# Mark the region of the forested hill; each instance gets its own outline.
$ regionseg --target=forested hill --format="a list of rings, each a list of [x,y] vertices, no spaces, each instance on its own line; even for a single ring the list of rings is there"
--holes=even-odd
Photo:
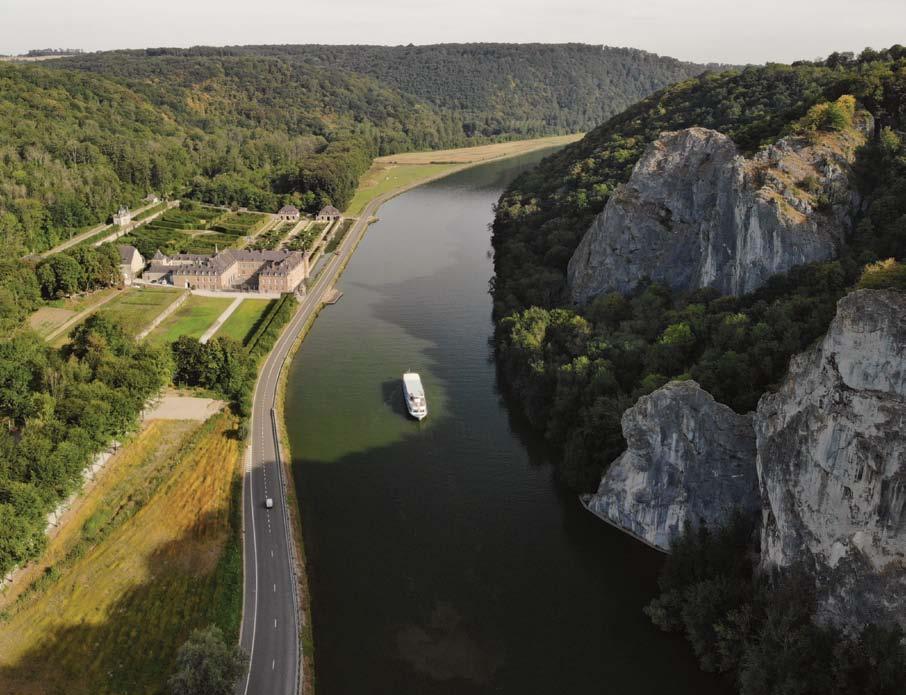
[[[0,65],[0,237],[11,252],[43,251],[81,229],[104,221],[119,204],[134,206],[148,191],[272,211],[287,201],[312,210],[328,202],[344,208],[373,156],[410,150],[472,145],[494,140],[540,136],[584,129],[602,117],[671,82],[700,72],[703,67],[636,51],[585,46],[517,46],[477,45],[408,48],[297,46],[141,50],[85,54],[38,65]]]
[[[906,48],[895,46],[880,52],[868,50],[858,57],[834,55],[824,61],[791,66],[773,65],[703,75],[663,89],[592,130],[584,139],[556,153],[513,182],[499,202],[493,229],[496,274],[493,286],[499,360],[505,379],[532,422],[563,450],[562,473],[566,483],[583,490],[595,487],[602,471],[624,448],[619,418],[638,398],[674,378],[695,378],[713,397],[743,413],[754,408],[761,394],[784,375],[789,358],[825,332],[841,295],[858,283],[865,264],[892,258],[906,262]],[[873,114],[876,127],[870,142],[857,153],[854,184],[862,198],[854,233],[838,260],[804,266],[777,277],[752,295],[720,298],[714,291],[678,292],[661,285],[644,283],[631,295],[604,294],[586,306],[572,307],[566,283],[566,267],[579,242],[616,188],[626,181],[646,146],[664,132],[699,126],[721,131],[748,153],[791,132],[820,138],[820,131],[845,128],[850,117],[840,111],[840,103],[854,103]],[[903,277],[902,265],[880,274]]]
[[[328,46],[318,45],[245,47],[242,51],[308,62],[314,65],[338,67],[370,76],[441,108],[463,113],[467,131],[489,136],[505,133],[546,134],[553,129],[566,132],[585,131],[658,89],[716,67],[685,62],[635,49],[577,44],[443,44],[423,46]]]

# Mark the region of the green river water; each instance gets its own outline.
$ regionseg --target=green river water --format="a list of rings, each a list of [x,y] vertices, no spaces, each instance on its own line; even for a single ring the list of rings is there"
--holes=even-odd
[[[699,672],[687,644],[654,628],[641,610],[654,593],[661,556],[593,517],[556,483],[545,445],[521,420],[499,392],[489,341],[492,329],[488,282],[493,273],[489,228],[493,205],[509,180],[542,157],[532,154],[467,170],[403,194],[382,207],[338,285],[345,296],[322,312],[292,363],[285,408],[301,505],[313,603],[316,684],[319,695],[514,693],[712,694],[721,691],[713,679]],[[422,424],[406,418],[400,387],[400,376],[407,368],[421,373],[431,414]]]

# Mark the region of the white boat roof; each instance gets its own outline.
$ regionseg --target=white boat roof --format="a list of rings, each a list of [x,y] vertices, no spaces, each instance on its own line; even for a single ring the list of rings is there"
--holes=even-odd
[[[408,392],[419,397],[424,397],[424,390],[418,373],[407,372],[403,374],[403,380]]]

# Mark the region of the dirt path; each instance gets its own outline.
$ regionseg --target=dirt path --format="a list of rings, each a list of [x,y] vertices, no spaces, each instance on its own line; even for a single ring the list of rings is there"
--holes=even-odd
[[[101,307],[111,301],[115,298],[121,296],[121,293],[115,292],[76,314],[63,324],[44,337],[47,342],[51,342],[75,325],[94,313]]]

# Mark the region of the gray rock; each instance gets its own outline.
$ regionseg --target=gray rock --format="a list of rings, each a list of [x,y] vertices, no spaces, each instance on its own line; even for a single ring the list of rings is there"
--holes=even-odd
[[[820,344],[793,359],[788,374],[777,393],[762,396],[756,415],[757,463],[764,514],[761,540],[763,567],[800,565],[814,575],[819,592],[819,619],[854,630],[869,622],[897,622],[906,628],[906,295],[890,291],[860,290],[842,299],[830,328]]]
[[[584,505],[595,514],[651,545],[668,551],[671,543],[682,531],[687,521],[696,526],[703,522],[712,527],[724,524],[736,509],[754,513],[759,507],[755,467],[755,438],[750,415],[738,415],[728,407],[718,403],[694,381],[674,381],[642,398],[622,415],[622,429],[629,448],[606,470],[596,494],[583,498]]]
[[[749,160],[740,155],[731,139],[715,131],[697,127],[664,134],[648,146],[627,183],[616,190],[581,241],[568,266],[568,281],[573,300],[582,304],[603,291],[631,292],[645,277],[682,291],[710,286],[723,294],[741,295],[759,288],[773,275],[801,264],[835,257],[849,224],[853,198],[848,181],[851,163],[871,124],[868,115],[859,114],[856,128],[815,138],[788,137],[762,150]]]

